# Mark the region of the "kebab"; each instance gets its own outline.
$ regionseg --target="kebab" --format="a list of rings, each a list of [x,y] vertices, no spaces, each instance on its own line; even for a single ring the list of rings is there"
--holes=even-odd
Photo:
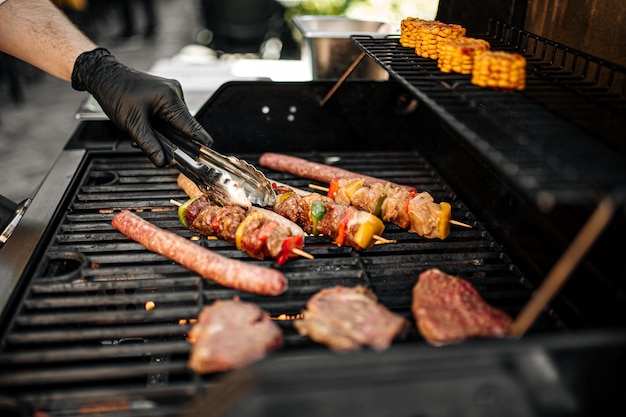
[[[446,202],[436,203],[431,195],[427,192],[419,192],[394,186],[390,183],[384,184],[377,182],[366,185],[364,178],[334,178],[328,188],[313,185],[309,187],[328,192],[327,196],[333,199],[336,203],[351,205],[361,210],[369,212],[385,221],[393,223],[404,229],[409,228],[410,232],[416,233],[423,237],[445,239],[449,234],[451,221],[451,205]]]
[[[375,214],[381,211],[384,201],[388,200],[385,208],[388,220],[382,220],[393,222],[403,228],[411,227],[411,231],[425,237],[437,237],[444,239],[449,233],[450,224],[470,228],[470,225],[450,219],[451,208],[449,203],[435,203],[431,195],[426,192],[419,193],[414,187],[395,183],[379,178],[356,173],[352,171],[283,154],[267,152],[260,156],[259,164],[264,167],[329,184],[334,187],[333,183],[343,179],[358,179],[363,180],[362,185],[355,181],[346,191],[351,193],[363,187],[370,187],[372,193],[377,196],[366,198],[367,204],[356,206],[360,209]],[[335,192],[329,188],[313,185],[312,188],[323,191],[334,199]],[[353,204],[349,197],[345,196],[339,202],[346,204]],[[397,210],[391,207],[401,202],[406,206],[400,206]],[[412,222],[409,212],[413,213],[414,220]],[[371,191],[362,190],[364,196]],[[407,202],[413,200],[411,206],[411,211]]]
[[[307,233],[311,235],[322,235],[330,238],[340,246],[350,246],[358,250],[370,248],[380,240],[380,236],[384,230],[384,223],[378,218],[370,213],[355,208],[351,206],[336,203],[328,197],[315,193],[309,193],[282,185],[272,184],[277,195],[277,199],[272,209],[276,213],[297,224]],[[183,178],[179,173],[178,185],[189,195],[198,195],[197,187],[191,180]]]
[[[255,207],[247,209],[237,206],[219,206],[212,203],[205,194],[190,199],[178,207],[178,216],[181,224],[190,230],[206,236],[214,236],[235,244],[238,249],[257,259],[262,260],[268,257],[275,258],[278,265],[282,265],[293,257],[302,256],[312,259],[312,256],[302,250],[304,241],[304,231],[294,223],[271,211]]]

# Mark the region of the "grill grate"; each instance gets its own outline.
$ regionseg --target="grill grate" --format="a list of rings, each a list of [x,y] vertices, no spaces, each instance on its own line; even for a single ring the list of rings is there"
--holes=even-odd
[[[440,72],[436,61],[417,56],[412,49],[400,46],[398,37],[375,38],[356,34],[351,38],[365,52],[388,71],[392,77],[406,87],[423,103],[428,105],[459,135],[467,140],[534,201],[550,201],[567,203],[593,200],[599,190],[612,190],[626,183],[626,171],[623,156],[626,152],[623,133],[626,128],[626,69],[524,31],[496,22],[491,22],[487,34],[470,35],[488,40],[493,49],[520,53],[527,58],[527,88],[522,92],[502,92],[478,87],[470,83],[470,75]],[[602,140],[607,147],[600,146]]]
[[[215,376],[195,376],[185,368],[190,347],[184,338],[191,327],[187,320],[196,317],[201,308],[217,299],[230,298],[235,295],[258,304],[276,318],[285,314],[287,319],[278,321],[285,334],[286,347],[270,356],[305,350],[307,355],[326,354],[328,350],[298,335],[292,328],[292,316],[301,311],[309,297],[321,288],[337,285],[363,285],[373,288],[384,305],[410,319],[411,289],[419,272],[432,266],[469,279],[489,302],[515,316],[530,296],[532,288],[499,246],[448,186],[417,152],[317,153],[316,158],[323,162],[337,159],[336,166],[414,185],[430,191],[436,199],[450,201],[455,219],[475,225],[473,229],[455,228],[445,241],[427,240],[393,226],[386,228],[385,237],[399,240],[397,244],[380,245],[360,253],[344,247],[338,247],[319,237],[306,237],[306,250],[316,258],[294,260],[281,267],[289,281],[289,290],[280,297],[267,297],[235,292],[212,283],[126,239],[112,228],[110,223],[115,211],[124,208],[134,209],[142,217],[159,226],[189,238],[194,235],[180,225],[170,199],[184,200],[185,196],[176,186],[177,171],[155,168],[138,154],[90,155],[82,181],[19,305],[2,343],[0,354],[0,390],[30,403],[52,415],[63,415],[89,407],[123,415],[140,412],[150,415],[166,415],[176,413],[197,394],[211,385]],[[226,256],[274,267],[271,261],[254,261],[228,243],[203,239],[198,242]],[[533,331],[557,330],[565,327],[553,311],[547,311]],[[286,174],[265,171],[272,179],[305,189],[309,182]],[[407,339],[397,344],[424,343],[414,327]],[[238,156],[255,163],[259,154],[244,154]],[[151,300],[157,306],[148,312],[144,305]]]

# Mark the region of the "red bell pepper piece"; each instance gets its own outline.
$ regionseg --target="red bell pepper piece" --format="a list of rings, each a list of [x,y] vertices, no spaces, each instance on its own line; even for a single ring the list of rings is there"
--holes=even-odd
[[[333,199],[333,201],[338,190],[338,178],[334,178],[336,179],[332,179],[329,185],[329,190],[328,188],[327,196]]]
[[[350,210],[347,210],[346,213],[340,223],[338,227],[338,231],[336,239],[335,238],[335,243],[342,247],[344,243],[346,235],[346,231],[348,224],[350,214]]]
[[[277,264],[282,265],[286,263],[289,258],[293,255],[293,249],[301,249],[303,244],[303,239],[302,235],[296,235],[286,238],[282,243],[282,248],[281,252],[277,258]]]

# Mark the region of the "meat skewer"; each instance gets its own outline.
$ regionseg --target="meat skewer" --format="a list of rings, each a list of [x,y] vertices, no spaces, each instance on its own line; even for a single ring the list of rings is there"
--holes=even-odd
[[[340,246],[350,246],[357,250],[367,249],[373,246],[384,230],[384,224],[379,218],[365,211],[359,210],[352,206],[336,203],[331,198],[315,193],[310,193],[303,196],[287,186],[280,186],[275,185],[274,189],[278,195],[273,208],[275,212],[298,224],[308,233],[312,235],[322,235],[330,238]]]
[[[389,183],[383,186],[380,182],[365,186],[364,178],[340,178],[332,180],[329,187],[322,187],[311,183],[309,187],[324,192],[337,203],[352,205],[357,208],[371,213],[385,221],[391,222],[405,229],[410,227],[410,232],[416,233],[423,237],[444,239],[448,236],[451,223],[470,228],[471,226],[451,219],[451,206],[448,202],[435,203],[431,195],[426,192],[417,193],[393,186]]]
[[[330,189],[329,187],[325,187],[314,184],[309,184],[309,188],[328,193]],[[472,228],[472,226],[468,224],[458,221],[459,220],[450,219],[449,222],[452,225],[454,225],[467,228]],[[390,185],[392,183],[388,183],[389,186],[394,187]],[[365,208],[360,208],[363,209]]]
[[[256,294],[273,296],[282,294],[286,291],[288,284],[284,275],[278,270],[267,268],[228,258],[218,254],[176,234],[158,227],[127,210],[124,210],[114,216],[112,222],[113,227],[129,238],[139,243],[148,249],[184,266],[197,273],[204,278],[208,278],[223,286]]]
[[[306,233],[313,235],[320,234],[330,238],[339,246],[348,245],[358,250],[370,248],[379,241],[390,242],[380,236],[384,230],[384,224],[380,219],[371,214],[353,207],[336,203],[329,198],[316,193],[310,193],[282,185],[274,185],[274,189],[279,195],[273,207],[273,211],[302,227]],[[189,196],[203,194],[193,182],[184,178],[179,174],[178,184]]]
[[[259,164],[264,167],[306,178],[312,179],[333,186],[333,181],[358,178],[363,181],[360,187],[367,187],[383,192],[391,198],[388,203],[400,199],[407,199],[411,196],[416,197],[419,192],[413,187],[394,183],[384,179],[369,176],[325,164],[313,162],[300,158],[282,154],[268,152],[261,155],[259,159]],[[423,236],[432,238],[437,237],[444,239],[449,232],[449,226],[452,224],[464,227],[471,228],[471,226],[452,219],[446,213],[450,208],[448,203],[435,203],[430,194],[422,192],[419,197],[413,203],[415,216],[420,217],[420,224],[411,225],[406,219],[399,218],[401,228],[407,228],[413,225],[413,231]],[[370,212],[375,214],[376,202],[372,202],[373,206],[370,208]],[[350,204],[349,199],[340,202],[344,204]],[[438,215],[444,216],[444,221],[439,221]],[[399,210],[400,214],[404,212],[409,210]],[[358,208],[365,210],[362,206]]]
[[[304,231],[294,223],[268,210],[257,208],[245,209],[238,206],[219,206],[212,203],[205,194],[191,199],[182,204],[173,200],[170,201],[178,206],[178,213],[179,219],[184,226],[193,231],[206,236],[214,236],[232,243],[236,244],[237,249],[244,251],[253,258],[261,260],[270,257],[277,259],[278,265],[284,265],[290,258],[301,256],[313,259],[311,255],[302,250],[304,239]]]

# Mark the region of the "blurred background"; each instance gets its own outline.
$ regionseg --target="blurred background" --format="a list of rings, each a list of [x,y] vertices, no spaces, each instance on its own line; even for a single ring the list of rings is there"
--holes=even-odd
[[[375,19],[398,23],[409,15],[433,20],[437,10],[438,0],[151,0],[52,0],[82,30],[99,45],[109,48],[123,63],[142,71],[149,71],[158,60],[174,56],[184,49],[209,56],[219,61],[242,57],[249,59],[286,60],[300,60],[301,36],[292,23],[292,17],[298,15],[336,15],[365,19]],[[76,92],[67,84],[7,55],[0,53],[0,194],[16,202],[32,196],[77,126],[76,112],[86,97],[84,92]]]

